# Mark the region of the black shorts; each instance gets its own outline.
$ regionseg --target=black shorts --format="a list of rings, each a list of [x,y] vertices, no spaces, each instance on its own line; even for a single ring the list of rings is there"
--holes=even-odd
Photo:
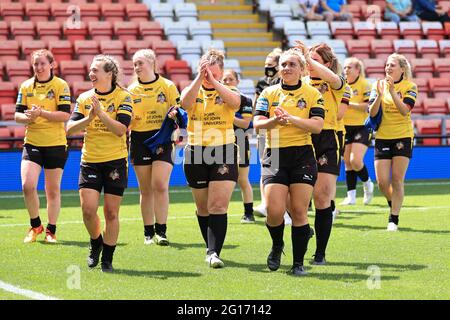
[[[250,150],[249,139],[246,135],[244,140],[240,139],[236,139],[239,147],[238,161],[239,159],[239,167],[249,167],[250,163]]]
[[[412,158],[412,138],[400,138],[398,139],[375,139],[375,150],[374,154],[375,156],[375,160],[387,159],[391,159],[397,156],[401,156],[409,158]]]
[[[148,139],[158,132],[158,129],[153,131],[143,132],[138,132],[132,131],[130,137],[131,135],[130,152],[130,160],[133,165],[151,165],[155,161],[162,161],[167,162],[173,165],[173,144],[169,143],[162,145],[157,149],[156,154],[152,154],[148,147],[144,145],[144,141]]]
[[[362,126],[345,126],[346,133],[345,138],[345,145],[355,143],[359,143],[363,144],[367,146],[370,146],[371,135],[367,129],[364,125],[360,125]]]
[[[184,153],[184,170],[186,178],[190,187],[195,189],[207,188],[210,181],[232,181],[237,182],[238,176],[237,146],[234,144],[221,145],[223,146],[211,147],[194,146],[186,145]]]
[[[343,131],[336,131],[336,134],[338,138],[339,152],[341,158],[342,158],[345,150],[344,138],[344,134]]]
[[[340,157],[339,152],[338,139],[336,134],[334,130],[323,130],[320,134],[312,134],[312,140],[315,151],[315,154],[317,161],[318,172],[327,173],[339,176],[340,172]]]
[[[262,180],[264,185],[275,183],[289,186],[290,184],[301,183],[307,184],[314,186],[317,179],[317,166],[312,145],[308,145],[304,146],[297,146],[281,148],[266,148],[262,162]]]
[[[93,163],[81,162],[79,178],[79,189],[87,188],[96,190],[101,193],[103,187],[105,193],[111,194],[119,196],[123,196],[124,191],[127,186],[128,178],[128,171],[127,160],[125,158],[99,163]]]
[[[22,156],[22,160],[28,160],[36,163],[42,167],[46,169],[54,169],[59,168],[64,169],[65,164],[68,156],[67,146],[56,146],[46,147],[36,146],[29,144],[25,144],[23,148]]]

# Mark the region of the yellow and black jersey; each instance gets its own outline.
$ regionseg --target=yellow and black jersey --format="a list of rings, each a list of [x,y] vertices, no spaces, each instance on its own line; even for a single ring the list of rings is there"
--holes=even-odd
[[[408,137],[413,138],[414,134],[410,111],[406,116],[401,115],[394,103],[392,97],[386,84],[385,85],[384,92],[381,103],[382,111],[382,120],[376,135],[376,139],[391,139],[406,138]],[[402,78],[400,81],[394,84],[394,88],[401,101],[407,105],[412,109],[418,96],[418,90],[416,84],[411,81]],[[377,93],[377,84],[376,81],[373,85],[369,103],[370,104],[375,100]]]
[[[180,107],[180,96],[178,90],[173,82],[158,75],[156,75],[156,79],[152,82],[146,83],[138,81],[130,85],[128,89],[133,94],[133,116],[130,128],[133,131],[142,132],[146,132],[160,129],[169,108],[173,106]]]
[[[353,84],[349,84],[351,88],[352,92],[352,96],[349,102],[358,104],[363,103],[368,103],[370,98],[371,86],[369,82],[366,78],[360,76]],[[357,126],[364,125],[365,120],[368,116],[368,110],[363,111],[359,110],[349,107],[346,112],[344,118],[344,124],[347,126]]]
[[[349,105],[352,93],[351,87],[347,84],[345,86],[345,91],[341,100],[341,104],[343,104],[347,105],[347,108],[342,119],[338,120],[337,121],[337,127],[336,131],[340,131],[345,133],[345,128],[344,121],[345,115],[348,111],[349,110],[348,105]]]
[[[332,89],[329,83],[324,81],[319,78],[311,78],[309,83],[318,90],[322,95],[324,102],[325,114],[324,125],[323,130],[337,130],[337,115],[338,107],[344,95],[346,87],[346,81],[344,77],[340,76],[342,84],[340,88],[336,89]]]
[[[235,113],[236,118],[247,119],[252,119],[253,115],[253,100],[241,94],[241,102],[239,110]],[[234,125],[234,130],[235,130],[242,129]],[[250,125],[249,128],[242,130],[246,131],[250,129]]]
[[[71,99],[69,86],[65,81],[53,75],[47,82],[38,82],[34,77],[23,82],[20,88],[17,99],[16,108],[16,112],[24,113],[26,109],[31,109],[34,104],[42,109],[50,112],[59,111],[70,113]],[[67,144],[66,133],[63,122],[50,121],[42,117],[38,117],[34,122],[27,125],[25,137],[25,143],[37,146],[58,146]]]
[[[290,114],[304,119],[308,119],[312,117],[317,116],[324,118],[324,104],[322,96],[318,90],[306,83],[300,81],[298,85],[292,86],[281,84],[274,85],[264,89],[257,101],[256,105],[255,116],[261,115],[269,118],[274,116],[274,110],[279,106],[284,109]],[[280,148],[296,146],[312,145],[311,133],[303,130],[291,124],[284,126],[278,125],[274,128],[268,131],[266,137],[266,146],[270,148]]]
[[[128,157],[128,152],[126,140],[126,134],[120,137],[109,131],[103,122],[96,116],[93,121],[87,126],[84,138],[84,143],[82,151],[82,161],[93,163],[105,162]],[[130,123],[132,115],[132,96],[124,90],[118,87],[114,87],[109,93],[98,93],[93,89],[81,94],[77,100],[75,109],[71,119],[78,120],[88,116],[92,105],[91,96],[95,94],[100,102],[102,110],[106,112],[112,119],[119,121],[127,125]]]
[[[207,89],[201,86],[194,106],[188,112],[188,124],[187,128],[188,134],[188,144],[196,146],[216,146],[234,143],[235,139],[233,124],[234,121],[235,111],[232,107],[226,104],[215,89]],[[228,87],[237,93],[239,91],[233,87]]]

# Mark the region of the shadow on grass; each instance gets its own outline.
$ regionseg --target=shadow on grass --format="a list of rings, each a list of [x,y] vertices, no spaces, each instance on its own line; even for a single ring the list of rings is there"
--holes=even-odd
[[[12,216],[0,216],[0,219],[4,219],[13,218]]]
[[[340,273],[314,273],[317,269],[309,267],[305,267],[308,274],[306,277],[311,277],[316,278],[319,280],[327,280],[343,282],[359,282],[363,281],[366,282],[370,276],[368,274]],[[380,279],[382,281],[389,281],[398,280],[401,278],[398,276],[390,276],[382,275]],[[286,271],[287,273],[290,271]]]
[[[188,272],[174,271],[143,271],[123,269],[115,269],[113,274],[121,274],[129,276],[138,277],[144,277],[153,278],[161,280],[165,280],[171,278],[180,278],[195,277],[199,277],[202,275],[199,273]]]
[[[382,227],[363,225],[345,225],[341,223],[336,223],[332,225],[334,226],[332,227],[352,229],[362,231],[373,230],[386,230],[386,227]],[[401,227],[401,225],[399,228],[399,232],[407,232],[420,233],[441,234],[450,234],[450,230],[430,230],[416,229]]]
[[[191,248],[199,248],[205,250],[206,253],[206,247],[204,243],[178,243],[170,242],[170,247],[180,250],[190,249]],[[235,249],[239,247],[238,245],[225,245],[224,244],[223,249]]]
[[[371,262],[373,263],[365,262],[364,263],[358,262],[327,262],[327,266],[336,266],[349,267],[353,267],[358,270],[367,270],[371,266],[375,266],[383,270],[387,269],[391,271],[399,272],[410,271],[416,271],[426,269],[427,267],[426,265],[408,264],[402,265],[404,264],[393,264],[383,263]]]
[[[58,244],[56,245],[73,246],[87,248],[89,247],[89,241],[72,241],[58,240]],[[119,243],[115,246],[120,247],[126,246],[129,244],[125,243]]]

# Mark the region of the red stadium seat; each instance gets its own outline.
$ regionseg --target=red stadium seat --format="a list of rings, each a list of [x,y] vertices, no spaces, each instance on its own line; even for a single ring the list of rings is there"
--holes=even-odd
[[[75,5],[67,3],[51,3],[50,10],[53,20],[63,23],[67,21],[70,17],[77,13],[77,8]]]
[[[3,64],[0,60],[0,81],[1,81],[4,75],[4,71]]]
[[[100,19],[100,7],[98,3],[86,3],[84,4],[80,4],[80,8],[81,18],[83,22],[87,23],[91,21],[99,21]]]
[[[357,38],[361,40],[368,39],[366,40],[371,40],[376,38],[376,33],[377,31],[374,24],[372,22],[368,21],[363,21],[357,22],[359,21],[355,22],[354,23],[354,33],[357,37]]]
[[[330,23],[330,28],[335,39],[348,40],[349,40],[353,39],[353,35],[354,33],[352,23],[348,21],[333,21],[331,22]]]
[[[445,22],[444,25],[445,34],[450,38],[450,22]]]
[[[431,61],[427,59],[411,59],[410,62],[412,66],[412,71],[414,75],[414,77],[419,78],[433,78],[433,66],[432,61]]]
[[[0,21],[0,41],[2,41],[7,40],[9,32],[9,27],[7,22],[5,21]]]
[[[448,109],[446,104],[446,100],[439,98],[426,98],[423,103],[425,114],[445,115],[448,114]]]
[[[3,18],[3,21],[9,22],[14,21],[22,21],[24,16],[24,8],[22,3],[5,2],[0,4],[0,14]]]
[[[126,14],[128,17],[129,21],[141,22],[142,21],[148,21],[149,19],[149,10],[147,6],[145,4],[141,3],[126,3],[126,7],[125,8]],[[124,3],[125,4],[126,0]]]
[[[378,22],[376,23],[377,33],[380,38],[386,40],[392,40],[399,39],[400,37],[400,32],[396,23],[392,22],[387,22],[381,21],[383,22]]]
[[[138,22],[128,21],[124,22],[122,21],[120,22],[115,22],[114,25],[114,33],[120,41],[126,42],[128,40],[136,40],[136,39],[138,35]]]
[[[112,40],[110,41],[104,40],[100,42],[100,49],[101,53],[116,57],[117,58],[118,56],[119,60],[123,60],[124,58],[124,45],[122,41],[118,40]]]
[[[41,21],[47,21],[49,17],[50,13],[50,5],[47,3],[26,3],[25,8],[25,12],[27,16],[28,16],[30,21],[36,22]]]
[[[65,24],[63,27],[63,33],[67,39],[73,43],[78,40],[82,40],[86,39],[88,33],[87,26],[85,22],[80,22],[80,23],[73,27]]]
[[[74,43],[74,51],[75,53],[78,57],[78,59],[83,61],[90,65],[92,61],[93,57],[99,53],[99,49],[98,42],[93,40],[76,40]]]
[[[365,72],[368,77],[377,79],[386,77],[385,76],[385,60],[383,59],[365,59],[364,62]]]
[[[101,6],[101,13],[105,21],[115,22],[114,23],[125,20],[125,12],[124,5],[119,3],[103,3]]]
[[[6,127],[0,127],[0,149],[4,149],[3,150],[11,148],[12,144],[10,141],[5,141],[2,139],[7,138],[11,138],[10,130]]]
[[[92,83],[89,81],[84,81],[82,82],[73,82],[72,85],[72,95],[75,99],[79,97],[78,96],[84,92],[91,90],[93,87],[92,88]]]
[[[148,49],[152,48],[152,41],[146,40],[130,40],[126,42],[126,52],[127,54],[129,59],[131,60],[135,52],[141,49]]]
[[[416,43],[418,51],[421,55],[422,58],[430,59],[434,59],[439,57],[440,52],[437,41],[435,40],[417,40]]]
[[[188,64],[185,60],[167,60],[165,66],[166,74],[169,76],[172,81],[178,83],[183,80],[190,80],[192,72],[191,69]]]
[[[346,5],[346,7],[347,11],[351,13],[354,21],[358,21],[361,20],[361,7],[360,5],[351,3],[351,4]]]
[[[19,46],[19,42],[14,40],[7,40],[5,41],[0,41],[0,61],[4,62],[18,60],[20,56]]]
[[[153,41],[155,40],[157,41],[162,40],[164,32],[159,22],[155,21],[147,21],[143,22],[139,22],[139,32],[142,37],[143,40],[149,40]]]
[[[10,104],[2,104],[1,107],[1,118],[3,121],[7,121],[14,120],[14,116],[16,107],[16,105],[12,103]]]
[[[93,40],[111,40],[113,34],[112,23],[108,21],[92,21],[88,23],[88,29],[91,36]]]
[[[432,134],[436,135],[440,135],[441,133],[441,125],[442,121],[440,120],[433,120],[431,119],[427,120],[423,119],[424,120],[416,120],[415,122],[418,133],[422,135]],[[423,141],[423,145],[440,145],[440,138],[424,138]]]
[[[47,49],[47,45],[45,41],[41,40],[32,40],[28,41],[23,41],[22,44],[22,52],[25,56],[26,61],[31,61],[31,53],[34,51],[42,49]]]
[[[434,69],[436,73],[438,73],[441,78],[447,77],[450,78],[450,58],[437,58],[439,59],[434,59]]]
[[[153,42],[153,49],[156,55],[157,59],[157,64],[161,70],[164,70],[165,66],[165,62],[168,60],[175,60],[176,58],[177,53],[176,49],[172,43],[172,42],[167,40],[163,40],[161,41],[157,41]]]
[[[13,104],[16,102],[17,92],[16,85],[11,82],[1,82],[0,80],[0,104]]]
[[[73,50],[72,44],[70,41],[66,40],[60,40],[58,41],[50,41],[49,44],[49,49],[53,54],[55,58],[56,61],[71,60],[72,60]]]
[[[16,41],[29,40],[33,40],[36,35],[34,22],[30,21],[13,21],[10,23],[10,27],[11,33]]]
[[[394,52],[394,48],[391,40],[372,39],[370,43],[371,45],[371,50],[372,54],[375,58],[380,59],[386,60],[388,56]]]
[[[442,23],[435,21],[434,22],[428,21],[423,21],[422,23],[422,27],[423,33],[426,37],[428,39],[435,40],[439,40],[444,39],[445,35],[445,32],[443,28]]]
[[[130,85],[133,79],[134,73],[134,66],[132,61],[130,60],[123,60],[120,65],[123,72],[123,78],[122,83],[126,86]]]
[[[23,147],[25,134],[26,130],[26,127],[22,125],[17,125],[12,127],[13,137],[21,140],[17,140],[13,142],[13,148],[17,148],[19,149]]]
[[[423,34],[422,32],[422,28],[420,22],[409,22],[401,21],[399,24],[400,33],[403,37],[404,39],[413,40],[417,40],[421,39]]]
[[[85,63],[82,61],[67,60],[69,61],[61,61],[59,66],[61,75],[64,79],[66,81],[69,83],[85,81],[86,73],[85,67]]]
[[[370,56],[370,44],[369,40],[347,40],[346,43],[349,54],[351,56],[362,59],[368,59]]]
[[[417,50],[414,40],[406,39],[404,40],[394,40],[393,42],[394,46],[394,50],[398,53],[402,54],[403,55],[409,60],[414,59],[416,58]]]
[[[29,61],[8,61],[6,64],[6,72],[9,76],[9,80],[14,83],[19,85],[24,81],[30,78],[32,74],[31,67],[31,65]]]
[[[431,92],[433,92],[435,98],[444,99],[444,100],[450,97],[450,79],[441,77],[442,78],[433,78],[429,79],[429,85]]]
[[[36,25],[37,33],[39,36],[41,40],[50,41],[56,41],[60,39],[61,39],[61,25],[59,22],[55,21],[39,21]]]
[[[429,79],[423,78],[415,78],[411,80],[416,84],[419,92],[419,96],[424,97],[425,97],[429,96],[431,92],[429,88],[429,84],[428,83]]]

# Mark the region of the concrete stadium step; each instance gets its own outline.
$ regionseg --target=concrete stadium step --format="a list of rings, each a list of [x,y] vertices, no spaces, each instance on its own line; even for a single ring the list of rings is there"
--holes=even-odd
[[[256,81],[263,77],[264,75],[264,69],[258,71],[254,70],[242,70],[242,74],[241,72],[242,78],[248,78],[253,80]]]
[[[197,5],[243,5],[248,4],[249,1],[243,0],[189,0],[185,2],[189,2],[194,3]]]
[[[281,47],[281,43],[277,41],[257,41],[253,42],[247,41],[224,41],[225,47],[227,48],[227,52],[236,51],[247,51],[245,50],[254,51],[263,51],[265,52],[270,51],[274,48],[279,47]]]
[[[272,51],[272,48],[271,48],[264,51],[231,51],[227,52],[227,58],[234,59],[238,59],[241,61],[249,61],[260,60],[265,61],[265,59],[268,53]]]
[[[264,69],[265,63],[265,57],[262,59],[248,60],[244,60],[238,59],[240,62],[240,68],[245,67],[246,70],[254,70],[252,69],[259,70]]]
[[[217,39],[221,39],[225,41],[253,41],[251,42],[260,41],[271,41],[273,37],[273,34],[269,32],[214,32],[214,38]]]
[[[203,14],[210,15],[217,15],[218,13],[229,14],[252,14],[253,12],[253,7],[250,5],[199,5],[198,7],[197,5],[197,10]]]
[[[219,32],[235,32],[237,28],[239,32],[266,32],[267,30],[267,24],[265,23],[218,23],[212,22],[211,25],[213,30]]]
[[[259,21],[259,16],[256,14],[219,14],[211,15],[200,13],[199,16],[199,20],[208,20],[215,23],[255,23]]]

